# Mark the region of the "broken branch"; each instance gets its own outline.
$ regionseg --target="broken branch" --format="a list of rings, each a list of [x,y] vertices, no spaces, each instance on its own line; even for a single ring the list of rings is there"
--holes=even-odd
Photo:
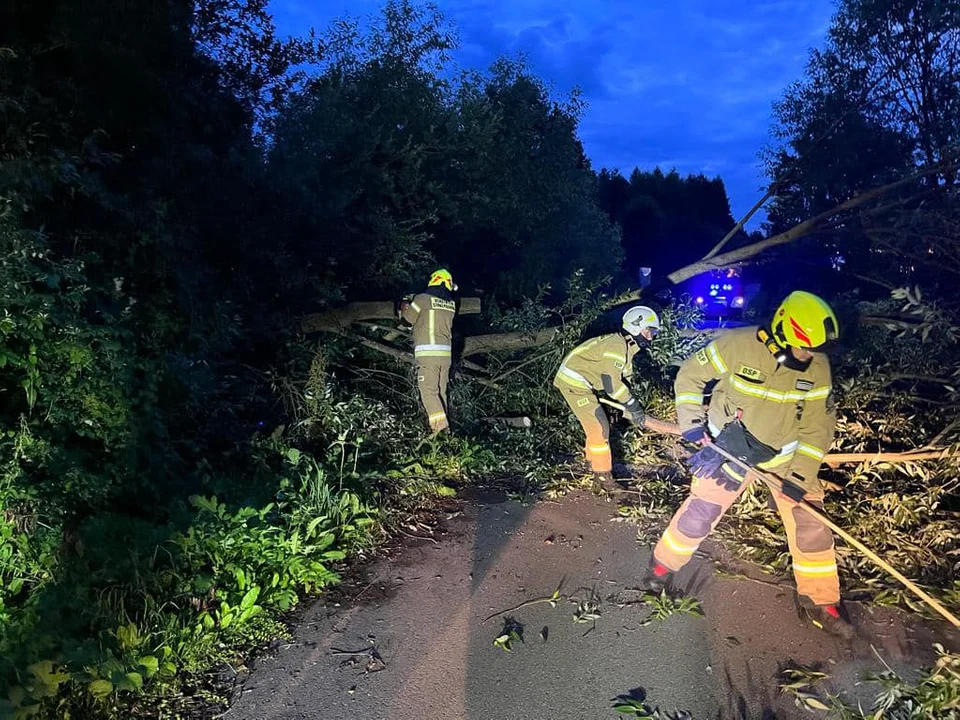
[[[551,596],[538,598],[526,601],[516,606],[493,613],[485,618],[482,622],[485,622],[495,617],[533,605],[540,603],[549,603],[554,607],[560,599],[569,599],[559,593],[565,581],[565,576],[564,576]]]
[[[946,448],[920,451],[897,453],[837,453],[825,455],[824,461],[827,465],[833,467],[848,464],[857,464],[867,462],[884,462],[893,464],[929,460],[946,459],[956,455]]]
[[[957,454],[948,448],[937,448],[933,447],[911,452],[893,453],[832,453],[825,456],[823,462],[830,467],[841,465],[875,461],[895,464],[925,460],[945,459],[953,457]],[[673,435],[681,435],[678,425],[647,416],[643,420],[644,427],[658,433]],[[599,398],[600,403],[622,410],[623,406],[603,398]],[[832,483],[828,483],[835,489],[841,487]]]
[[[705,260],[709,260],[718,254],[745,224],[776,192],[779,186],[779,182],[773,182],[766,192],[720,241],[701,259]]]
[[[771,248],[792,242],[811,233],[828,221],[845,212],[862,206],[871,201],[926,177],[953,167],[953,163],[937,163],[918,172],[894,182],[868,190],[854,196],[834,207],[796,225],[788,230],[755,243],[725,253],[712,256],[710,253],[699,261],[683,267],[668,275],[667,279],[671,284],[676,285],[703,273],[736,265]],[[610,301],[607,305],[612,306],[640,298],[643,290],[636,290],[625,293]]]
[[[834,207],[802,222],[788,230],[756,243],[691,264],[668,275],[668,279],[675,285],[703,273],[720,267],[732,265],[754,256],[770,248],[792,242],[812,232],[823,223],[839,214],[863,205],[868,202],[916,181],[926,176],[943,170],[943,164],[938,164],[902,179],[861,193]]]

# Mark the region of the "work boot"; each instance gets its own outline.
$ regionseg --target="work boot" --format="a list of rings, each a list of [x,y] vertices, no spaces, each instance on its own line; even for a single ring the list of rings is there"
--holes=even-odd
[[[670,586],[674,572],[665,566],[658,562],[651,555],[651,560],[645,573],[640,582],[641,589],[654,595],[659,595]]]
[[[615,481],[611,472],[593,472],[593,487],[596,492],[604,491],[609,494],[615,494],[622,490],[621,486]]]
[[[801,606],[802,615],[815,626],[833,635],[846,641],[853,639],[855,633],[853,627],[844,610],[836,604],[829,605]]]

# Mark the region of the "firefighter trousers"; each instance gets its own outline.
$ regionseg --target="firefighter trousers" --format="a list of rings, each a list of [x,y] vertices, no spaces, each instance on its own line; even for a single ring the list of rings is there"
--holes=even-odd
[[[793,571],[801,605],[824,605],[838,603],[840,598],[838,573],[832,532],[788,497],[778,492],[771,491],[779,514],[783,522],[793,563]],[[690,494],[675,514],[654,549],[654,559],[674,572],[685,566],[701,543],[716,526],[724,514],[749,485],[752,480],[744,480],[736,490],[727,489],[711,478],[692,477]],[[822,507],[823,497],[822,491],[807,493],[806,501],[818,508]],[[728,464],[723,467],[730,474],[743,477]]]
[[[569,406],[585,432],[585,455],[593,472],[610,472],[612,468],[612,459],[609,441],[609,423],[593,391],[563,384],[557,386]]]
[[[450,358],[425,357],[417,360],[416,367],[417,384],[422,404],[427,416],[428,425],[433,434],[447,429],[449,425],[447,414],[447,387],[449,379]]]

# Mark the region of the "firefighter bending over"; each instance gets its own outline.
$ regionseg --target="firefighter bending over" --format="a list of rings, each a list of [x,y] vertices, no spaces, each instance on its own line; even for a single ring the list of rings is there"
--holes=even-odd
[[[775,492],[772,498],[782,519],[792,560],[801,614],[831,633],[848,639],[854,633],[840,606],[839,582],[832,531],[796,505],[801,499],[821,509],[825,492],[817,475],[823,458],[833,442],[836,419],[830,363],[824,349],[839,336],[836,316],[826,302],[809,292],[792,292],[776,310],[770,326],[729,330],[684,362],[675,381],[675,399],[680,427],[685,439],[703,446],[690,460],[692,476],[690,493],[657,543],[643,585],[657,594],[668,585],[671,575],[687,564],[699,546],[749,484],[742,468],[727,461],[708,444],[709,440],[749,464],[774,473],[786,481],[786,494]],[[704,404],[704,388],[716,379],[708,409]]]
[[[584,341],[565,357],[554,379],[554,385],[561,393],[584,430],[586,436],[585,451],[589,465],[599,485],[608,490],[619,490],[612,476],[612,458],[609,441],[609,425],[606,415],[598,402],[596,393],[603,392],[615,401],[624,405],[626,419],[633,424],[642,425],[644,417],[643,411],[623,380],[631,376],[634,358],[640,347],[651,342],[660,329],[660,319],[650,307],[636,306],[627,310],[622,317],[621,331],[602,335]]]
[[[457,289],[450,272],[445,269],[438,269],[431,276],[426,289],[411,299],[404,299],[400,306],[400,317],[413,327],[413,334],[415,365],[419,393],[431,433],[436,434],[449,428],[448,416],[447,391],[452,354],[452,329],[456,308],[452,293]]]

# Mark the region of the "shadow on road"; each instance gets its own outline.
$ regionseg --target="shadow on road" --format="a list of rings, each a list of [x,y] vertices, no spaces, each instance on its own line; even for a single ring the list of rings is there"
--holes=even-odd
[[[572,493],[558,502],[544,501],[528,507],[490,493],[477,494],[448,521],[446,537],[440,542],[418,541],[376,564],[360,599],[335,607],[318,603],[305,617],[291,646],[256,670],[228,717],[240,720],[554,720],[591,720],[617,716],[613,698],[632,698],[664,713],[682,711],[697,719],[788,720],[807,716],[777,689],[778,674],[786,659],[802,664],[825,663],[839,687],[853,688],[863,673],[879,669],[874,646],[893,667],[915,667],[927,659],[917,649],[941,636],[891,610],[856,611],[855,618],[864,636],[851,648],[799,622],[794,611],[792,586],[715,577],[710,560],[697,558],[677,578],[701,602],[705,617],[677,614],[652,622],[645,604],[606,600],[629,596],[650,556],[646,543],[637,545],[637,527],[617,521],[614,503],[585,493]],[[563,593],[577,598],[517,606],[552,594],[564,577]],[[357,650],[373,647],[383,661],[370,670],[370,652],[336,654],[334,648]],[[590,597],[605,599],[594,607]]]

